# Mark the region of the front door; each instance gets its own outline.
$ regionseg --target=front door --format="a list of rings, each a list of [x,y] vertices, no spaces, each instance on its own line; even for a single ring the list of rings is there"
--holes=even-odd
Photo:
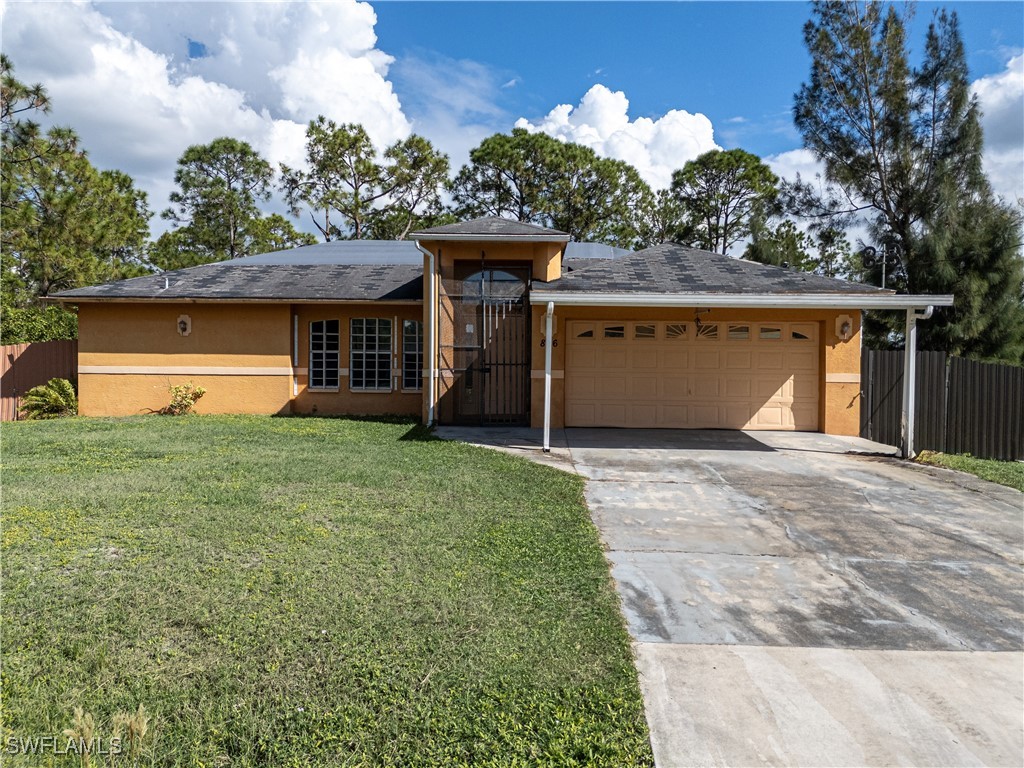
[[[456,265],[457,295],[450,296],[453,301],[455,382],[454,387],[454,422],[460,424],[496,424],[519,425],[528,422],[529,382],[529,332],[527,291],[529,268],[485,266],[478,263]]]

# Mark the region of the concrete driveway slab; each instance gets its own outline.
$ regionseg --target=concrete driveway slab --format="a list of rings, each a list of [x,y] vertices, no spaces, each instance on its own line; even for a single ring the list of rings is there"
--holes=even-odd
[[[854,651],[838,649],[640,644],[636,650],[658,767],[721,766],[1017,766],[1021,765],[1022,660],[1019,654],[894,651]]]
[[[889,448],[857,439],[797,433],[587,429],[558,431],[553,454],[539,454],[539,432],[467,439],[561,466],[587,478],[587,501],[602,536],[636,653],[656,760],[661,768],[696,765],[1024,765],[1024,494],[964,474],[895,460]]]

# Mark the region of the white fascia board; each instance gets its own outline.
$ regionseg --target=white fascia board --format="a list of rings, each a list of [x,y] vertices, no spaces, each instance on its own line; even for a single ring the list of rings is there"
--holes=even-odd
[[[569,235],[556,236],[546,235],[501,235],[467,234],[432,235],[420,233],[411,233],[408,237],[424,242],[465,241],[488,242],[538,242],[565,243],[569,242]]]
[[[789,295],[767,294],[637,294],[601,293],[567,293],[536,290],[530,293],[531,304],[546,304],[550,302],[563,306],[721,307],[733,308],[868,309],[903,309],[924,308],[930,306],[952,306],[954,297],[950,295],[866,294],[805,294]]]

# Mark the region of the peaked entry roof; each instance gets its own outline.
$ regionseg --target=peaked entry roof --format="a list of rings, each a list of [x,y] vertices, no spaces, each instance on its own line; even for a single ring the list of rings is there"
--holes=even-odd
[[[428,228],[410,233],[409,238],[429,240],[436,239],[485,240],[498,240],[550,242],[568,242],[569,237],[567,233],[533,224],[494,216],[490,216],[457,223]]]

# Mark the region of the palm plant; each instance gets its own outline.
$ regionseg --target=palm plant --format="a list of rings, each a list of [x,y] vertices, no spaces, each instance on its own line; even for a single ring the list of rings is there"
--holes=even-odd
[[[26,392],[22,400],[20,410],[23,417],[28,420],[39,419],[50,419],[76,415],[78,411],[78,402],[74,387],[67,379],[55,378],[50,380],[47,384],[34,387]]]

